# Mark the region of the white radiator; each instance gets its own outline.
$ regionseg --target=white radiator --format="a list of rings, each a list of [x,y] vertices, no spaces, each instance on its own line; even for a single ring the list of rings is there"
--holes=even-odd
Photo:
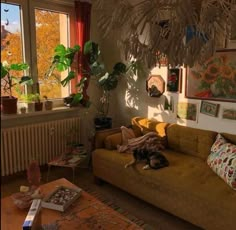
[[[1,176],[11,175],[11,174],[25,170],[28,167],[29,163],[32,159],[36,159],[40,165],[44,165],[55,157],[63,153],[66,149],[66,145],[69,139],[75,141],[80,142],[80,118],[67,118],[69,119],[57,120],[53,121],[34,124],[25,125],[12,128],[5,128],[1,129]],[[69,135],[74,136],[68,139],[68,134]]]

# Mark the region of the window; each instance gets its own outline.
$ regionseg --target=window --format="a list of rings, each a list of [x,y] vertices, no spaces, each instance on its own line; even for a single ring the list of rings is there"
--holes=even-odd
[[[1,60],[2,62],[6,60],[9,64],[13,63],[24,62],[28,63],[30,66],[29,72],[24,74],[30,74],[34,81],[34,86],[39,87],[40,96],[45,96],[56,99],[68,96],[70,90],[69,87],[62,87],[60,82],[66,75],[66,73],[56,73],[47,80],[44,76],[50,65],[55,46],[58,44],[62,44],[66,46],[73,46],[74,42],[74,11],[73,2],[64,0],[60,1],[60,5],[56,0],[52,1],[44,0],[39,1],[35,0],[10,0],[5,3],[1,3]],[[14,95],[20,98],[21,94],[26,93],[27,89],[14,88]],[[28,92],[33,89],[28,88]]]

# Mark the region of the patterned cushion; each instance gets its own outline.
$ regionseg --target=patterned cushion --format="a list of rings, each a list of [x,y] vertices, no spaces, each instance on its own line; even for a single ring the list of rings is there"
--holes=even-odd
[[[218,175],[229,185],[235,190],[236,190],[236,145],[233,144],[228,142],[227,141],[221,134],[217,134],[216,140],[212,146],[211,150],[211,154],[209,156],[207,160],[207,163],[214,172]]]

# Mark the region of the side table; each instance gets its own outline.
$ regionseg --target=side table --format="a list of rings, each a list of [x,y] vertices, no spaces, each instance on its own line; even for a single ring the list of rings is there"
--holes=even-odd
[[[78,167],[80,163],[86,159],[87,157],[87,153],[85,150],[84,152],[74,153],[75,152],[63,154],[62,155],[57,157],[48,163],[47,182],[49,179],[49,177],[51,169],[52,166],[59,167],[65,167],[70,168],[72,169],[73,177],[73,181],[74,183],[75,175],[75,171],[76,167]]]

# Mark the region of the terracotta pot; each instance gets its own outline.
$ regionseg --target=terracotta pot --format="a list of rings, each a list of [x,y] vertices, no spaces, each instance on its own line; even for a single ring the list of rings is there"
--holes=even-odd
[[[35,102],[35,111],[42,111],[43,107],[43,103],[41,102]]]
[[[1,109],[3,114],[17,114],[17,101],[18,99],[14,97],[4,96],[2,97],[1,98]]]

